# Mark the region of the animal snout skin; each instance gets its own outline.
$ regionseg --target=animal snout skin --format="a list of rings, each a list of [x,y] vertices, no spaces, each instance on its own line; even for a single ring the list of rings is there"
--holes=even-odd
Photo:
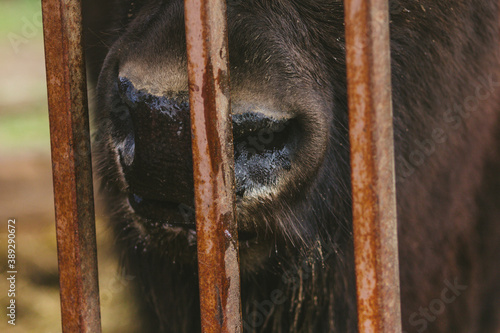
[[[179,93],[174,96],[157,96],[142,90],[137,90],[131,81],[124,77],[120,77],[118,81],[118,90],[119,98],[129,111],[130,120],[133,124],[124,135],[125,139],[123,145],[118,147],[118,153],[125,177],[130,189],[134,194],[151,200],[192,203],[193,192],[191,145],[189,107],[187,93]]]
[[[117,126],[125,131],[121,136],[125,138],[118,148],[118,153],[125,177],[134,194],[142,197],[145,192],[150,199],[174,202],[192,202],[193,192],[191,144],[188,92],[173,92],[158,96],[143,89],[138,90],[127,77],[118,77],[117,92],[120,101],[127,110],[125,117],[122,112],[119,116],[124,123],[131,122],[134,126]],[[233,126],[235,153],[235,170],[238,196],[250,195],[276,183],[281,174],[290,169],[292,159],[300,138],[300,125],[290,114],[248,104],[236,102],[233,118]]]

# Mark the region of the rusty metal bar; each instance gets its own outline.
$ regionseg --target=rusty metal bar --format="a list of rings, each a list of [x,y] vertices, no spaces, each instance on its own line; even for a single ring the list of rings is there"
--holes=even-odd
[[[50,127],[58,252],[62,323],[63,332],[88,332],[94,333],[101,332],[98,283],[93,194],[86,81],[82,43],[81,8],[80,0],[42,0]]]
[[[198,258],[202,330],[204,333],[235,332],[242,332],[241,319],[240,285],[237,228],[234,207],[234,161],[229,92],[229,76],[227,44],[226,0],[185,0],[185,17],[188,63],[188,68],[194,173]]]
[[[396,211],[394,158],[390,68],[389,17],[387,0],[345,0],[346,45],[350,141],[351,147],[351,161],[355,258],[358,306],[359,332],[401,332],[401,320],[399,290],[399,276]]]

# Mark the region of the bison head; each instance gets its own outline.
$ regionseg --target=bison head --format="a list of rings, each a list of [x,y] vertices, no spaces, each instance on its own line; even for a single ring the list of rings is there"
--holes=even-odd
[[[241,258],[244,270],[254,268],[283,250],[300,244],[299,249],[306,250],[316,243],[332,237],[332,229],[341,228],[349,215],[346,209],[350,201],[348,175],[348,149],[346,131],[345,82],[339,74],[344,72],[343,53],[342,7],[339,2],[321,1],[314,8],[307,2],[294,4],[274,3],[248,4],[244,2],[229,2],[229,54],[231,81],[231,103],[235,156],[236,202]],[[105,186],[110,192],[115,214],[123,231],[134,237],[143,248],[159,247],[175,260],[195,261],[195,232],[191,146],[186,50],[182,1],[134,1],[117,16],[120,33],[108,52],[98,83],[97,146],[101,157],[99,169],[107,175]],[[317,222],[326,216],[317,211],[340,217],[328,227]]]

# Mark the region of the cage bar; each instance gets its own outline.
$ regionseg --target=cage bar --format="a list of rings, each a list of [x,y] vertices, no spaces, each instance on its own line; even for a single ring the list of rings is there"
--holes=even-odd
[[[229,91],[229,75],[227,43],[226,0],[185,0],[185,15],[192,138],[196,220],[202,333],[242,332],[237,228],[234,207],[234,159]]]
[[[93,191],[86,81],[82,43],[81,6],[80,0],[42,0],[47,81],[54,191],[61,305],[62,328],[64,332],[88,332],[94,333],[101,332],[98,282]]]
[[[345,11],[347,63],[355,255],[359,326],[359,332],[401,332],[393,143],[388,15],[387,0],[345,0]],[[237,228],[234,207],[234,165],[230,110],[227,44],[226,2],[219,0],[185,0],[185,11],[193,153],[202,332],[242,332]],[[98,287],[96,246],[86,83],[82,43],[81,4],[79,0],[42,0],[47,76],[60,282],[63,332],[101,332]]]
[[[349,122],[351,153],[351,171],[353,206],[353,222],[358,312],[358,325],[360,333],[376,332],[401,332],[401,320],[399,290],[399,278],[394,159],[390,66],[389,17],[388,0],[345,0],[346,52],[348,88]]]

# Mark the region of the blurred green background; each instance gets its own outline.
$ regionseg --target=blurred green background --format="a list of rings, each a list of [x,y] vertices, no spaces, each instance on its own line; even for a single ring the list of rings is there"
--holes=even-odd
[[[41,6],[39,0],[0,0],[0,309],[0,332],[61,332],[57,262],[51,171],[49,130],[46,95],[43,44],[43,30],[41,26]],[[97,224],[102,325],[104,332],[140,332],[137,326],[136,312],[130,297],[130,278],[122,275],[113,250],[113,239],[97,204]],[[6,279],[7,247],[7,222],[9,218],[16,218],[16,253],[17,267],[16,296],[16,326],[8,325],[6,313],[8,284]]]

